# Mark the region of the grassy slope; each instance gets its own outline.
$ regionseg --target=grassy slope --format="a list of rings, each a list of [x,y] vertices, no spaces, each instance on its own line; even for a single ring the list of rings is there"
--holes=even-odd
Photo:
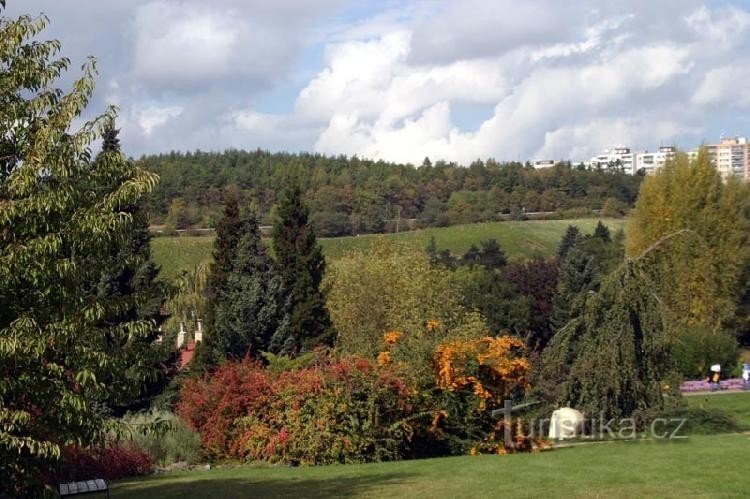
[[[747,435],[695,436],[675,441],[643,441],[591,444],[544,453],[506,456],[470,456],[376,464],[297,468],[284,467],[219,469],[203,472],[176,472],[143,479],[122,481],[115,486],[112,496],[134,498],[223,497],[381,497],[568,497],[743,497],[750,491],[750,475],[743,460],[750,455],[750,439]]]
[[[392,234],[385,237],[423,249],[433,235],[440,250],[446,248],[457,254],[465,252],[471,244],[477,244],[482,240],[493,238],[497,239],[511,259],[538,255],[549,256],[553,254],[567,226],[572,224],[577,226],[584,232],[588,233],[592,232],[597,223],[596,219],[569,220],[481,223]],[[210,260],[213,241],[213,237],[186,237],[164,237],[154,238],[152,245],[153,256],[157,263],[162,264],[162,275],[170,279],[174,277],[183,269],[189,268],[205,260]],[[347,251],[355,249],[367,249],[378,236],[374,235],[367,236],[320,239],[327,258],[338,258]],[[607,219],[603,221],[613,232],[624,226],[625,220]]]
[[[750,392],[720,392],[708,395],[693,395],[685,397],[691,407],[696,407],[710,409],[721,409],[732,415],[742,426],[746,430],[750,430]]]

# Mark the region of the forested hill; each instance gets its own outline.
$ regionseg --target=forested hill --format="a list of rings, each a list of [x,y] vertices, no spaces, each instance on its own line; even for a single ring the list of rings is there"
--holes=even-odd
[[[427,158],[419,167],[341,156],[331,157],[318,154],[271,153],[259,150],[253,152],[230,150],[223,152],[173,153],[142,157],[139,161],[148,169],[159,174],[162,182],[146,203],[153,223],[166,223],[171,228],[210,227],[219,216],[224,197],[231,191],[241,195],[245,204],[253,206],[265,223],[270,222],[277,194],[291,175],[299,177],[319,235],[328,236],[383,232],[398,222],[403,227],[408,220],[421,226],[440,226],[497,219],[501,212],[521,218],[524,212],[606,209],[608,217],[623,212],[634,203],[642,177],[626,175],[616,169],[592,171],[562,163],[550,168],[536,169],[531,165],[514,162],[476,161],[467,167],[439,161],[432,164]]]

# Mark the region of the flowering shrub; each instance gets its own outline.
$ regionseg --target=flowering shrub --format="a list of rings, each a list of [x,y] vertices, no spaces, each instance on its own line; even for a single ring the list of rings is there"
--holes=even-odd
[[[201,434],[204,450],[214,457],[301,464],[318,464],[375,461],[401,458],[407,453],[413,430],[410,419],[415,409],[413,403],[414,391],[387,366],[380,367],[364,359],[350,357],[339,360],[323,358],[315,365],[293,370],[275,372],[249,360],[224,365],[202,379],[189,380],[183,387],[177,409],[178,415]]]
[[[134,476],[147,475],[153,473],[153,464],[149,455],[136,449],[118,444],[114,444],[106,447],[88,447],[70,446],[63,448],[61,464],[56,474],[55,482],[67,481],[86,480],[93,477],[111,480]]]
[[[468,451],[472,454],[487,452],[503,454],[512,451],[530,451],[533,443],[525,430],[523,421],[516,419],[510,423],[512,439],[508,446],[504,440],[505,420],[494,421],[488,413],[492,409],[501,406],[505,399],[517,398],[523,395],[528,387],[531,365],[523,355],[524,343],[518,338],[504,336],[500,337],[485,337],[473,340],[456,340],[440,345],[435,352],[435,373],[437,390],[435,402],[440,408],[430,430],[443,440],[449,453],[462,453]]]
[[[440,346],[437,350],[435,359],[437,383],[441,389],[452,391],[470,390],[479,398],[479,409],[485,409],[488,402],[492,405],[500,404],[505,399],[511,396],[520,389],[524,390],[528,385],[528,377],[530,373],[530,363],[522,357],[524,344],[520,339],[507,336],[501,337],[486,337],[469,341],[458,340]]]

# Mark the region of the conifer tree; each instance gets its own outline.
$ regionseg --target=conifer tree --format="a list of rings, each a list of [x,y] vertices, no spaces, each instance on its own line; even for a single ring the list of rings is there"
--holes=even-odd
[[[561,241],[560,245],[558,249],[558,257],[562,259],[566,256],[567,252],[581,240],[583,236],[577,226],[569,225]]]
[[[492,270],[504,267],[507,263],[506,255],[498,243],[495,239],[480,241],[481,251],[480,249],[479,260],[480,264],[487,270]]]
[[[599,279],[599,269],[595,257],[584,250],[579,244],[568,250],[565,257],[560,262],[557,287],[557,291],[553,298],[553,309],[551,319],[552,325],[557,329],[561,328],[580,312],[586,294],[590,291],[595,290]]]
[[[287,338],[288,321],[285,312],[285,295],[280,276],[277,272],[262,242],[258,226],[254,217],[248,217],[242,221],[238,244],[232,263],[231,271],[226,277],[226,282],[215,298],[213,327],[207,338],[207,347],[211,349],[215,359],[242,358],[248,355],[258,358],[262,352],[268,351],[273,337]]]
[[[225,201],[223,215],[216,227],[216,237],[214,241],[213,262],[207,290],[208,298],[211,299],[223,289],[228,275],[232,270],[234,259],[242,232],[242,223],[240,216],[239,204],[236,196],[230,194]]]
[[[148,228],[148,218],[140,201],[119,208],[131,216],[132,223],[120,242],[112,247],[109,255],[91,255],[92,261],[84,264],[104,269],[88,286],[82,283],[83,292],[97,295],[101,299],[121,300],[126,304],[103,319],[107,325],[113,326],[137,320],[148,321],[151,325],[151,333],[147,336],[134,339],[123,349],[120,368],[126,373],[129,366],[136,364],[149,368],[149,384],[145,385],[139,377],[121,379],[113,389],[109,404],[120,413],[146,395],[148,387],[158,387],[163,374],[161,367],[166,359],[167,352],[151,344],[158,334],[158,327],[165,319],[161,309],[167,294],[167,284],[159,279],[159,267],[152,261],[150,248],[151,238]],[[110,160],[127,161],[120,150],[119,131],[114,126],[114,119],[105,124],[102,134],[102,150],[94,162],[101,162]],[[115,186],[100,185],[98,189],[105,192]]]
[[[461,265],[467,265],[472,267],[480,262],[480,249],[473,243],[468,250],[464,254],[461,259]]]
[[[320,288],[325,271],[325,260],[309,220],[309,211],[302,201],[300,185],[296,182],[287,188],[278,205],[278,217],[273,230],[273,247],[278,271],[282,278],[282,283],[285,290],[289,319],[289,328],[272,339],[270,350],[274,353],[293,354],[319,346],[331,346],[335,338],[324,296]]]
[[[558,405],[570,405],[594,417],[614,418],[629,417],[634,411],[663,407],[662,382],[672,367],[669,357],[669,339],[671,334],[661,300],[655,295],[653,284],[646,273],[647,261],[629,261],[604,280],[598,293],[586,294],[579,314],[555,335],[544,353],[541,383],[550,388],[552,402]]]

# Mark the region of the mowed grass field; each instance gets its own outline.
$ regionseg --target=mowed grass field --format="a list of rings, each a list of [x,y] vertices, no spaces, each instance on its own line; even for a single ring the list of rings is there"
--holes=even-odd
[[[457,256],[463,253],[472,245],[491,238],[495,238],[511,259],[553,255],[568,225],[576,225],[585,233],[592,233],[599,219],[576,219],[568,220],[505,222],[493,222],[463,225],[441,228],[435,228],[384,235],[369,235],[335,238],[321,238],[321,244],[327,259],[335,259],[352,250],[367,250],[378,237],[384,237],[402,244],[411,245],[419,249],[424,249],[433,235],[439,249],[448,249]],[[169,279],[176,277],[181,270],[188,269],[204,261],[210,261],[213,245],[213,237],[199,236],[183,236],[179,237],[155,237],[152,242],[152,251],[155,261],[162,266],[162,275]],[[609,227],[612,232],[625,227],[625,220],[617,219],[601,219],[603,223]]]
[[[343,497],[381,498],[402,497],[458,498],[473,497],[713,497],[747,497],[750,493],[750,474],[747,463],[750,452],[750,437],[747,433],[710,436],[691,436],[685,439],[665,441],[644,440],[583,444],[575,447],[539,453],[501,456],[492,455],[443,458],[360,465],[343,465],[301,468],[275,467],[257,468],[247,467],[225,468],[196,472],[173,472],[146,478],[125,480],[116,484],[112,492],[112,498],[215,498],[312,498]]]

